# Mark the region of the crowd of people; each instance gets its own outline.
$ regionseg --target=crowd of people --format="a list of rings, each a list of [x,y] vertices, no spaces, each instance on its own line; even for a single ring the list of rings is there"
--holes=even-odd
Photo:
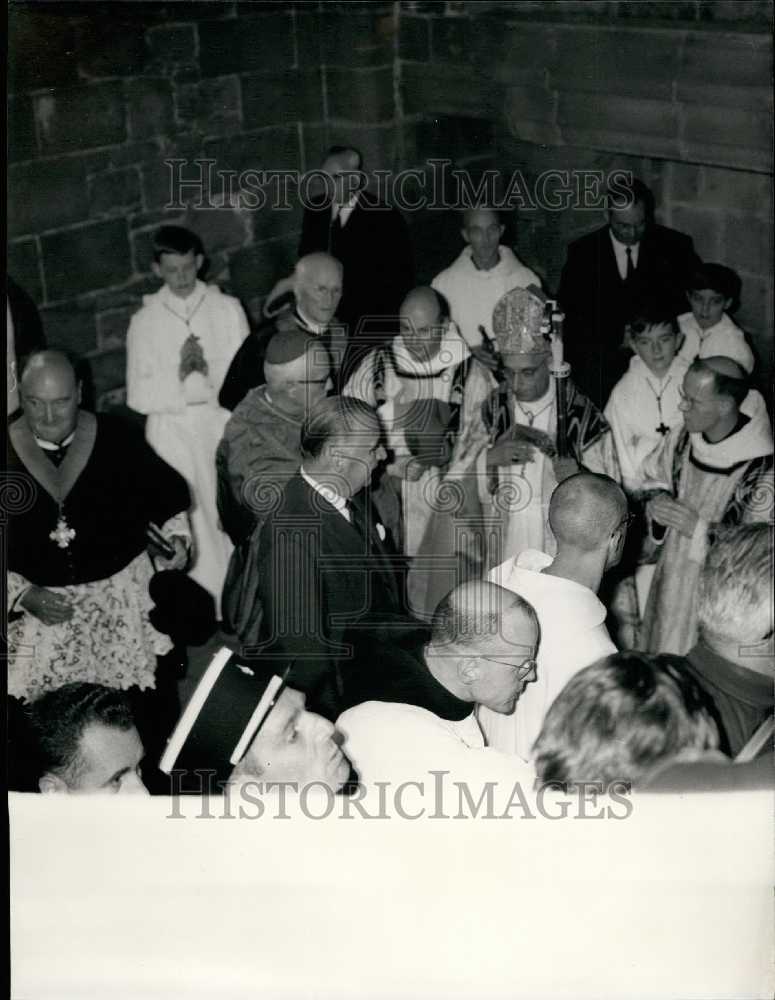
[[[12,777],[18,788],[44,791],[196,791],[207,772],[220,789],[250,781],[322,783],[336,792],[374,783],[413,781],[440,769],[474,786],[495,782],[659,786],[661,775],[702,762],[732,785],[773,751],[773,437],[765,400],[754,386],[757,360],[733,316],[742,288],[732,268],[699,260],[689,237],[655,224],[652,194],[639,180],[608,194],[606,226],[571,244],[555,300],[502,240],[500,213],[486,204],[461,211],[462,252],[427,286],[414,286],[411,242],[403,216],[368,193],[357,150],[333,146],[321,168],[328,189],[305,208],[298,264],[265,296],[264,321],[252,328],[239,302],[202,278],[206,250],[194,232],[164,224],[155,236],[153,271],[162,284],[133,317],[127,335],[127,404],[145,417],[144,436],[130,420],[84,409],[78,360],[23,336],[9,306],[10,345],[16,357],[8,450],[20,500],[8,511],[8,682]],[[212,640],[218,629],[223,642],[184,707],[177,696],[189,648]]]

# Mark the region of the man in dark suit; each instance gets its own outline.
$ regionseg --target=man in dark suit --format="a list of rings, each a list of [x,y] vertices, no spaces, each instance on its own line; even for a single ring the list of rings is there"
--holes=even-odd
[[[327,397],[315,406],[303,426],[300,444],[302,463],[299,473],[286,484],[274,509],[262,526],[254,564],[247,571],[255,574],[261,617],[259,648],[263,655],[294,664],[295,685],[303,690],[315,711],[333,720],[337,716],[352,659],[352,641],[399,641],[417,628],[404,616],[404,597],[396,570],[402,563],[385,528],[376,517],[368,494],[373,472],[385,457],[378,415],[369,405],[349,397]]]
[[[414,272],[412,248],[406,223],[398,210],[388,205],[366,189],[361,154],[352,147],[333,146],[329,151],[320,171],[325,190],[310,197],[305,205],[299,257],[315,251],[327,251],[342,263],[344,271],[343,291],[338,313],[339,318],[348,328],[351,341],[387,339],[396,332],[396,320],[402,300],[414,285]]]
[[[612,387],[623,373],[627,359],[622,344],[625,324],[633,308],[646,296],[657,293],[674,307],[676,315],[685,310],[684,282],[691,268],[699,263],[690,236],[653,223],[653,195],[641,181],[634,179],[630,182],[610,187],[607,196],[607,225],[571,243],[561,278],[558,297],[565,312],[566,355],[574,369],[574,379],[600,408],[604,406]]]

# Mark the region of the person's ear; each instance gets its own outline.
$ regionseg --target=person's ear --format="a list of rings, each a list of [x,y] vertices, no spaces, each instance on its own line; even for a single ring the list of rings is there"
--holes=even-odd
[[[38,784],[40,792],[44,794],[68,792],[68,786],[60,776],[48,772],[39,778]]]
[[[465,227],[460,229],[460,234],[466,244],[470,244],[470,240]]]
[[[153,274],[160,280],[164,280],[159,263],[153,260],[151,267]]]
[[[458,663],[458,671],[460,678],[465,684],[470,685],[476,681],[479,677],[481,672],[481,668],[477,658],[471,657],[466,657]]]
[[[729,311],[730,308],[733,302],[733,300],[730,296],[730,298],[726,298],[724,302],[724,310],[725,312]]]
[[[501,236],[502,237],[505,231],[505,225],[500,223],[499,228],[499,240]]]
[[[83,383],[79,381],[77,384],[77,402],[78,406],[81,406],[82,402]]]
[[[202,254],[197,254],[195,257],[196,269],[197,275],[201,269],[204,262],[204,257]]]

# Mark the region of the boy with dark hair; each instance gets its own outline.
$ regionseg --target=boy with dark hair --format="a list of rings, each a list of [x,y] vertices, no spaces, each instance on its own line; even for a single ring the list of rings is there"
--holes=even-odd
[[[693,270],[686,284],[686,294],[691,310],[678,316],[678,324],[685,339],[679,353],[690,363],[698,357],[726,356],[737,362],[750,376],[754,367],[754,357],[743,332],[727,314],[738,307],[741,290],[741,282],[739,276],[729,268],[717,263],[705,263]]]
[[[153,272],[164,284],[158,292],[145,296],[142,308],[132,317],[127,338],[127,402],[132,409],[147,415],[146,436],[151,447],[187,480],[193,501],[191,514],[196,556],[190,575],[214,597],[217,609],[232,545],[219,525],[216,503],[215,453],[230,413],[218,404],[218,394],[232,359],[249,331],[246,315],[237,299],[222,293],[216,285],[207,285],[197,278],[204,262],[203,246],[197,234],[178,226],[162,226],[155,235]]]

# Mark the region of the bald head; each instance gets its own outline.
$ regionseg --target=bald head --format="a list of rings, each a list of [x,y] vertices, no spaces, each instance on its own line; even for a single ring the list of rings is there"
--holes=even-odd
[[[488,581],[475,580],[461,584],[444,597],[436,609],[432,630],[432,642],[436,647],[451,646],[478,648],[490,646],[506,635],[521,636],[520,643],[536,646],[538,639],[538,620],[533,607],[517,594]]]
[[[301,415],[309,411],[312,406],[327,395],[332,386],[330,356],[324,344],[318,339],[298,330],[277,332],[269,341],[264,366],[264,374],[267,388],[273,398],[292,414]]]
[[[628,508],[626,496],[618,484],[608,476],[582,472],[568,478],[558,485],[551,496],[549,510],[549,522],[561,551],[565,547],[591,552],[605,548],[625,518]]]
[[[429,287],[418,287],[409,292],[403,301],[400,309],[401,333],[404,343],[411,354],[419,360],[423,360],[436,356],[444,330],[444,317],[441,302],[435,291]]]
[[[333,319],[341,297],[342,291],[343,270],[340,261],[328,254],[320,252],[307,255],[299,260],[294,271],[293,284],[297,305],[305,319],[323,327],[327,326]]]
[[[716,397],[732,402],[736,410],[746,397],[750,387],[747,374],[740,364],[727,356],[713,356],[705,358],[697,358],[690,367],[685,378],[691,384],[699,388],[700,392],[711,393]]]
[[[58,445],[73,432],[76,426],[81,398],[80,386],[72,363],[62,351],[46,350],[32,354],[25,365],[20,381],[20,396],[25,419],[33,432],[38,438]]]

